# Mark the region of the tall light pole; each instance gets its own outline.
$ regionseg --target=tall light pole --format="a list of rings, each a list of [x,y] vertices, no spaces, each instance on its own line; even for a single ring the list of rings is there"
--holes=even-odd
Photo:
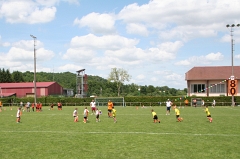
[[[228,29],[230,26],[231,43],[231,59],[232,69],[232,73],[231,80],[234,80],[234,47],[233,32],[233,28],[236,27],[240,27],[240,24],[234,25],[236,24],[229,25],[228,23],[226,26]],[[232,106],[236,105],[235,104],[234,99],[234,94],[232,94]]]
[[[34,102],[35,106],[37,102],[37,98],[36,83],[36,50],[35,45],[36,47],[36,39],[38,38],[32,35],[30,35],[34,40]]]

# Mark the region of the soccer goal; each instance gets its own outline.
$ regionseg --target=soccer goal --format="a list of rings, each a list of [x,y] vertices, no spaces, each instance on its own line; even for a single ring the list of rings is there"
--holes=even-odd
[[[107,106],[109,100],[110,100],[112,101],[114,106],[125,106],[125,104],[124,97],[106,97],[102,98],[99,97],[95,98],[96,105],[99,106]]]
[[[195,99],[196,101],[196,106],[200,106],[201,108],[202,104],[202,98],[193,98],[191,100],[191,106],[194,106],[194,104],[193,100]]]

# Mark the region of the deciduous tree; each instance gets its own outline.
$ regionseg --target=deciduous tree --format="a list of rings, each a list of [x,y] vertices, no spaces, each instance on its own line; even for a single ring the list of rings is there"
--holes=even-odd
[[[121,68],[112,68],[108,78],[108,81],[112,81],[116,83],[118,91],[118,96],[120,96],[120,93],[121,87],[125,81],[129,81],[131,77],[126,70],[125,70]]]

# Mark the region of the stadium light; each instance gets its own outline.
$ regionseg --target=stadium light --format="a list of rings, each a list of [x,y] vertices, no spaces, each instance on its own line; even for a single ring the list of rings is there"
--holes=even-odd
[[[232,77],[230,77],[234,79],[234,64],[233,60],[234,62],[234,56],[233,58],[234,54],[234,48],[232,47],[234,47],[233,32],[233,28],[236,27],[240,27],[240,24],[235,25],[235,24],[230,25],[228,24],[225,26],[228,28],[230,28],[231,42],[231,57],[232,71]],[[234,96],[232,93],[232,106],[236,105],[235,104],[234,100]]]
[[[34,102],[35,106],[37,102],[37,97],[36,82],[36,50],[35,45],[36,47],[36,39],[38,38],[32,35],[30,35],[34,40]]]

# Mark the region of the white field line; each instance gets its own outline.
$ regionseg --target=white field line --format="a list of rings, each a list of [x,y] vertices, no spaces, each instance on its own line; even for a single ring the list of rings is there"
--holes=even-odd
[[[52,133],[69,134],[69,133],[76,134],[74,133],[81,134],[138,134],[155,135],[170,135],[187,136],[216,136],[233,137],[239,137],[240,135],[240,134],[199,134],[183,133],[172,133],[168,132],[164,133],[146,132],[87,132],[71,131],[0,131],[2,133]]]

